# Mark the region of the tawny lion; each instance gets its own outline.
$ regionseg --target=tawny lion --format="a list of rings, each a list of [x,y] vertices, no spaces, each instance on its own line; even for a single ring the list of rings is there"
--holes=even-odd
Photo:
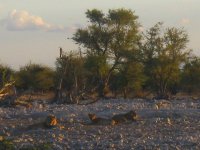
[[[96,116],[96,114],[93,114],[89,113],[88,116],[92,122],[92,124],[101,125],[107,125],[111,124],[112,120],[110,119],[99,117]]]
[[[116,125],[116,124],[128,122],[132,121],[136,121],[138,117],[135,111],[129,111],[129,112],[122,114],[118,114],[113,116],[112,119],[112,125]]]
[[[99,117],[96,116],[96,114],[93,114],[89,113],[88,115],[90,119],[92,122],[92,124],[101,125],[115,125],[121,123],[129,122],[132,121],[136,121],[138,118],[137,113],[136,115],[135,111],[129,111],[128,113],[115,115],[110,119]]]

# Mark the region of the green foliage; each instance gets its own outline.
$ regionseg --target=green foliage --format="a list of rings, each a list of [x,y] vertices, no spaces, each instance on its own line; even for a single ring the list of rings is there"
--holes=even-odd
[[[73,40],[77,42],[80,45],[84,47],[87,51],[86,66],[90,71],[93,70],[98,81],[99,85],[99,95],[103,95],[102,91],[105,87],[109,83],[110,77],[114,70],[116,70],[120,64],[123,64],[127,62],[128,57],[133,56],[132,59],[135,58],[138,51],[138,42],[141,36],[139,35],[138,30],[139,25],[137,21],[137,17],[132,10],[120,9],[109,10],[108,14],[104,14],[102,11],[94,9],[95,10],[87,10],[86,15],[89,20],[90,24],[87,28],[83,29],[78,29],[74,35]]]
[[[49,90],[54,87],[54,71],[50,68],[41,65],[35,64],[29,64],[25,66],[19,69],[21,70],[16,73],[16,86],[21,89],[28,90],[28,89],[37,90]]]
[[[50,143],[41,143],[43,144],[28,145],[21,148],[19,149],[22,150],[53,150],[53,145]],[[16,149],[12,140],[4,139],[0,141],[0,150],[14,150]]]
[[[183,90],[189,93],[196,92],[198,92],[200,87],[200,59],[199,57],[195,57],[191,59],[184,65],[183,70],[181,76],[182,77],[181,80],[181,85]]]
[[[11,140],[3,139],[4,140],[0,141],[0,150],[14,150],[14,145]]]
[[[115,72],[117,73],[113,73],[111,77],[110,86],[111,90],[114,92],[118,92],[122,90],[123,90],[123,88],[127,86],[128,81],[126,77],[124,76],[126,75],[121,72]]]
[[[107,62],[106,61],[106,57],[104,56],[93,55],[89,55],[85,58],[84,67],[86,71],[86,76],[87,82],[88,84],[86,85],[91,87],[92,84],[92,86],[96,86],[98,85],[98,81],[101,79],[105,78],[108,73],[109,69],[109,66]]]
[[[85,73],[83,65],[84,61],[84,59],[76,54],[71,52],[70,54],[64,54],[61,58],[57,58],[56,65],[56,83],[57,87],[58,87],[60,83],[60,79],[63,78],[62,87],[62,89],[65,89],[69,91],[73,90],[76,86],[76,88],[79,88],[75,90],[79,90],[84,88],[84,79]]]
[[[138,91],[142,90],[142,88],[146,79],[146,78],[143,72],[143,65],[141,63],[135,62],[130,63],[127,67],[128,67],[125,73],[124,71],[124,74],[126,74],[128,80],[128,84],[127,84],[129,88],[133,89],[133,91]]]
[[[144,75],[143,70],[143,65],[141,63],[137,62],[130,62],[124,66],[120,67],[119,71],[112,75],[111,82],[111,87],[112,91],[116,92],[120,92],[121,91],[126,90],[130,92],[135,92],[135,93],[141,90],[142,90],[143,86],[145,82],[146,78]]]
[[[6,83],[14,79],[15,78],[17,87],[23,89],[44,90],[48,90],[54,87],[57,89],[57,93],[55,97],[62,97],[62,95],[68,95],[70,99],[74,99],[86,91],[97,91],[100,97],[103,97],[111,90],[116,93],[123,93],[125,98],[128,93],[138,93],[143,90],[152,91],[156,93],[159,98],[166,98],[170,94],[176,94],[181,85],[183,90],[190,92],[194,91],[200,87],[200,62],[199,58],[187,59],[190,55],[190,50],[187,49],[188,37],[187,33],[183,29],[173,28],[163,28],[162,23],[158,23],[144,33],[140,33],[138,29],[141,25],[137,22],[138,18],[133,11],[125,9],[112,9],[105,13],[100,10],[95,9],[91,10],[87,10],[86,15],[89,23],[87,27],[79,29],[76,31],[72,38],[85,52],[80,54],[80,55],[75,52],[71,52],[66,54],[62,54],[56,61],[56,72],[47,67],[35,64],[29,64],[23,67],[15,75],[13,70],[8,67],[0,65],[0,88]]]
[[[167,97],[167,95],[169,91],[170,84],[176,84],[179,82],[180,78],[180,70],[181,64],[183,64],[188,56],[190,51],[187,50],[186,45],[188,42],[188,37],[184,30],[175,28],[171,28],[163,29],[162,31],[162,25],[163,24],[159,23],[153,27],[149,29],[144,37],[144,43],[142,47],[143,53],[143,59],[145,67],[145,71],[147,78],[148,76],[148,81],[146,86],[148,86],[152,89],[156,89],[155,90],[160,98],[165,97]]]
[[[12,81],[14,77],[14,72],[10,67],[6,66],[0,65],[0,88],[1,88],[8,82]]]

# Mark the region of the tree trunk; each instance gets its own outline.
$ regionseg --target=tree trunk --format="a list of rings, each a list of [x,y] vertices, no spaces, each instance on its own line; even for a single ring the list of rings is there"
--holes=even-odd
[[[104,98],[105,97],[104,93],[104,89],[105,85],[104,81],[100,80],[99,82],[98,89],[98,95],[100,98]]]
[[[102,78],[99,82],[98,91],[98,96],[101,98],[105,98],[106,93],[109,91],[109,86],[108,85],[110,78],[111,75],[113,71],[117,65],[118,59],[117,59],[115,63],[109,71],[105,79],[103,80]]]
[[[159,89],[158,95],[157,98],[160,99],[167,99],[168,97],[166,86],[167,85],[162,85]]]
[[[54,101],[58,103],[63,103],[62,91],[62,87],[65,74],[66,74],[67,68],[67,64],[65,64],[64,70],[61,76],[59,84],[57,90],[56,88],[56,92],[55,96]]]
[[[123,91],[123,95],[124,99],[127,99],[127,88],[124,88]]]

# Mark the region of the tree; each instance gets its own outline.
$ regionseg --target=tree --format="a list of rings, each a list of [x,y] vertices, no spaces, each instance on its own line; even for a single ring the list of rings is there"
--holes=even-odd
[[[200,58],[198,57],[194,57],[190,59],[189,60],[184,66],[183,69],[181,76],[182,77],[181,80],[181,85],[183,90],[189,93],[196,92],[198,92],[200,87]]]
[[[73,103],[78,101],[78,97],[80,93],[84,90],[85,86],[85,76],[83,64],[84,60],[82,57],[80,57],[75,53],[70,52],[69,54],[63,54],[62,57],[57,58],[56,65],[56,83],[57,91],[56,96],[55,98],[56,102],[61,103],[65,102],[69,103]],[[66,97],[63,97],[63,92],[65,93]]]
[[[127,59],[127,56],[132,56],[136,57],[136,54],[138,50],[138,41],[140,40],[140,36],[138,30],[139,25],[137,21],[137,17],[133,11],[124,9],[109,10],[108,14],[104,14],[102,11],[96,9],[88,10],[86,13],[87,19],[88,17],[90,23],[87,28],[83,29],[78,29],[74,35],[73,40],[84,47],[86,49],[88,62],[87,63],[93,60],[97,60],[91,65],[87,65],[92,67],[91,70],[94,70],[98,83],[98,91],[100,98],[105,96],[104,90],[109,87],[108,86],[110,79],[110,77],[114,70],[116,70],[120,64],[126,63]]]
[[[148,30],[144,36],[144,40],[142,46],[145,69],[145,73],[148,78],[148,80],[146,86],[154,89],[157,93],[157,97],[160,98],[164,98],[168,97],[169,89],[170,87],[174,86],[179,82],[180,78],[180,72],[181,66],[185,61],[190,52],[187,48],[188,38],[187,34],[186,33],[183,29],[171,28],[162,29],[162,23],[158,23],[153,27]]]
[[[123,94],[124,98],[128,98],[127,97],[130,92],[135,92],[135,94],[136,94],[141,91],[146,79],[144,75],[143,68],[143,64],[139,62],[130,62],[123,65],[116,71],[115,72],[112,76],[110,85],[111,89],[115,94],[116,97],[116,93],[120,93],[123,92]]]

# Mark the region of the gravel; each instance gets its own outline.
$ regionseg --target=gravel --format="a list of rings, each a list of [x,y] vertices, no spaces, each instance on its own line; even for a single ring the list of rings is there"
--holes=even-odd
[[[95,103],[87,105],[77,105],[75,104],[71,105],[43,104],[35,102],[34,103],[32,108],[19,107],[13,108],[0,108],[0,135],[3,135],[4,137],[13,141],[16,148],[17,149],[28,146],[49,143],[51,144],[52,149],[59,150],[65,149],[76,150],[84,149],[85,150],[121,149],[125,150],[136,149],[140,150],[147,149],[175,149],[179,150],[186,149],[200,149],[200,100],[173,100],[167,101],[168,104],[158,109],[155,107],[160,101],[139,99],[126,100],[122,99],[112,99],[108,100],[100,100]],[[115,114],[128,112],[130,110],[135,110],[140,117],[138,121],[130,123],[121,124],[113,126],[111,125],[91,125],[87,114],[90,113],[94,113],[98,116],[109,118]],[[46,129],[39,126],[36,124],[43,122],[48,114],[53,114],[59,119],[59,124],[57,127],[50,129]],[[35,128],[28,128],[32,125]],[[167,100],[160,100],[164,102]]]

